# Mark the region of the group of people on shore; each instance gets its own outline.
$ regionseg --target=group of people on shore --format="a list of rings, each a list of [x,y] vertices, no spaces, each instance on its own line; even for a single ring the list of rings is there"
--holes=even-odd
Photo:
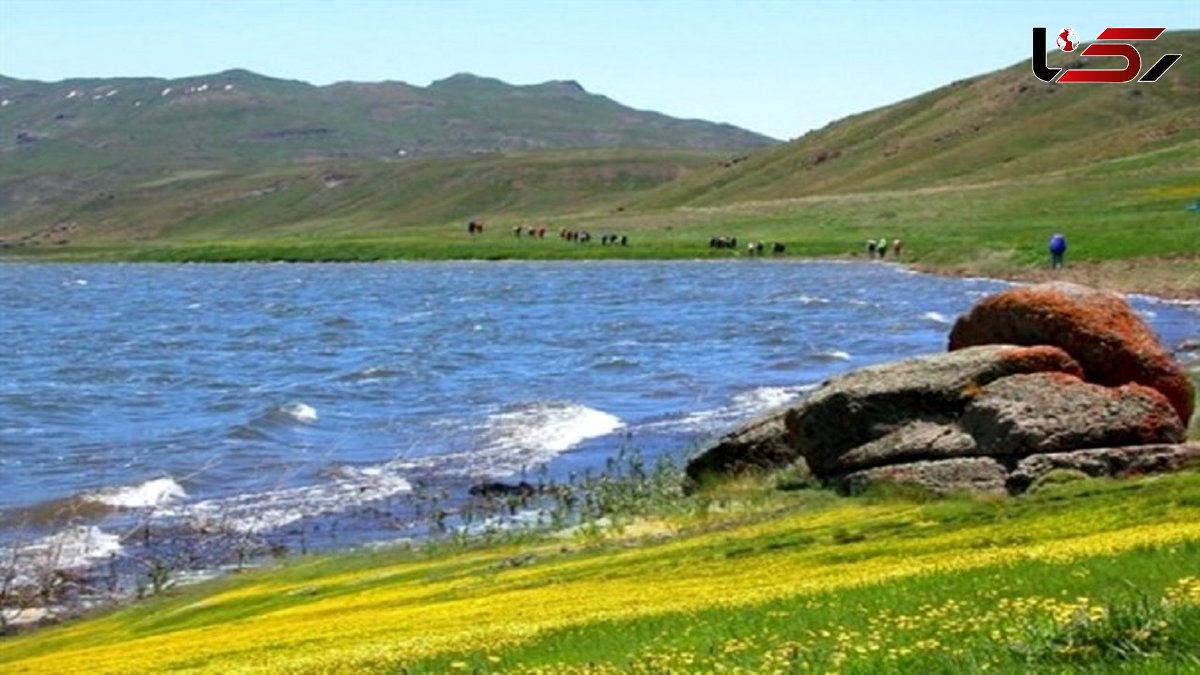
[[[903,242],[900,238],[892,239],[889,244],[889,240],[887,236],[877,239],[867,239],[865,245],[865,249],[869,258],[873,259],[877,257],[882,260],[886,258],[887,253],[890,247],[893,258],[900,259],[903,249]]]
[[[902,255],[904,244],[900,238],[891,239],[883,237],[877,239],[866,239],[865,250],[869,259],[885,259],[890,248],[892,257],[898,260]],[[1067,247],[1066,237],[1060,233],[1054,233],[1049,240],[1049,250],[1052,270],[1064,267],[1065,254]],[[591,242],[592,234],[585,230],[568,229],[564,227],[559,232],[560,238],[565,241],[584,243]],[[519,225],[512,228],[513,235],[519,238],[524,235],[533,238],[543,239],[548,231],[545,225],[537,227]],[[710,238],[709,244],[710,248],[727,248],[736,250],[737,238],[733,236],[715,236]],[[628,245],[628,235],[604,234],[599,240],[604,245]],[[484,221],[472,219],[467,225],[468,233],[472,235],[484,233]],[[747,250],[749,255],[762,255],[767,247],[763,241],[748,243]],[[783,244],[776,242],[771,246],[772,254],[782,254],[785,249]]]

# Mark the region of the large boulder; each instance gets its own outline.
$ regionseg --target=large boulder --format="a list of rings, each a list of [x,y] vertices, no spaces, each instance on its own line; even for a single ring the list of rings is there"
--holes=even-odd
[[[693,457],[686,466],[686,474],[693,483],[701,484],[707,476],[729,476],[784,467],[792,464],[799,459],[799,454],[787,441],[784,420],[787,408],[773,411],[744,425],[720,438],[715,444]]]
[[[1060,373],[1038,373],[1002,378],[984,387],[965,409],[957,425],[973,438],[980,454],[1003,457],[1060,452],[1102,447],[1182,442],[1186,436],[1184,427],[1163,395],[1155,390],[1136,384],[1110,388],[1084,382],[1076,377]]]
[[[1026,491],[1038,478],[1056,469],[1065,469],[1078,471],[1093,477],[1113,477],[1118,478],[1136,475],[1172,472],[1194,467],[1200,467],[1200,442],[1176,444],[1158,444],[1123,447],[1100,448],[1070,452],[1032,455],[1020,461],[1007,479],[1006,486],[1010,493],[1016,494]]]
[[[940,461],[955,458],[990,457],[1009,462],[1031,454],[1065,452],[1088,448],[1182,442],[1187,434],[1166,399],[1157,391],[1135,384],[1112,388],[1087,383],[1064,371],[1009,375],[977,388],[968,388],[954,405],[945,403],[949,393],[935,392],[939,405],[890,429],[876,425],[882,434],[857,446],[836,449],[811,433],[807,443],[797,447],[818,477],[838,479],[849,473],[916,462]],[[797,422],[820,409],[813,403],[824,398],[816,396],[791,412]],[[852,400],[847,407],[858,410],[865,407]],[[840,430],[830,429],[830,435],[841,435]]]
[[[1192,383],[1145,322],[1139,318],[1121,296],[1073,284],[1056,282],[1010,289],[983,299],[953,325],[949,338],[949,349],[953,351],[986,344],[1053,345],[1067,352],[1082,366],[1085,381],[1112,387],[1135,382],[1163,393],[1185,425],[1193,413],[1195,392]]]
[[[1056,372],[1074,375],[1082,374],[1080,366],[1061,350],[1050,347],[1025,348],[1005,345],[988,345],[949,353],[919,357],[862,369],[832,378],[802,403],[788,412],[785,419],[790,445],[803,456],[814,473],[820,476],[845,471],[839,462],[843,455],[866,444],[891,436],[903,444],[917,447],[920,454],[928,436],[941,434],[927,426],[951,424],[987,384],[1009,375],[1042,372]],[[934,445],[945,450],[941,455],[972,454],[961,437],[933,440]],[[891,458],[865,461],[869,464],[895,463]],[[915,421],[927,424],[914,428]],[[868,447],[862,454],[872,454]]]
[[[861,493],[873,485],[882,483],[914,485],[938,494],[966,491],[1001,494],[1006,492],[1006,484],[1009,474],[1004,465],[989,457],[973,457],[918,462],[877,467],[850,473],[835,480],[834,485],[839,491],[849,494]]]
[[[1092,477],[1122,478],[1131,476],[1171,472],[1200,467],[1200,443],[1159,444],[1088,449],[1069,452],[1030,455],[1019,461],[1011,472],[1001,462],[989,457],[959,458],[916,462],[876,467],[852,472],[831,482],[843,493],[858,494],[877,484],[907,484],[941,494],[965,491],[1017,495],[1025,492],[1042,477],[1054,470],[1074,470]]]

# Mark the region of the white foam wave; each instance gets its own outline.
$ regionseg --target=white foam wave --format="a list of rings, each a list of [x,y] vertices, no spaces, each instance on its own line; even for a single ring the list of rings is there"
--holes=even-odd
[[[0,560],[4,561],[9,582],[14,587],[38,586],[42,584],[48,573],[59,570],[79,570],[120,553],[122,549],[119,536],[105,532],[96,526],[74,526],[28,543],[18,542],[9,547],[0,547]],[[31,616],[11,609],[0,610],[5,612],[5,619],[14,622],[29,620],[36,621],[48,613],[35,608]]]
[[[186,517],[204,526],[246,532],[263,532],[279,528],[307,517],[342,512],[357,506],[411,491],[412,487],[408,481],[385,466],[363,468],[340,467],[330,482],[237,495],[226,498],[206,500],[177,511],[174,515]]]
[[[1152,304],[1159,304],[1181,306],[1187,307],[1200,306],[1200,299],[1175,299],[1136,293],[1129,293],[1126,297],[1130,299],[1137,299]]]
[[[809,355],[814,359],[828,361],[847,361],[851,359],[851,355],[847,352],[840,350],[826,350],[822,351],[814,352]]]
[[[554,454],[558,454],[588,439],[609,434],[624,426],[622,421],[614,415],[579,404],[535,403],[488,416],[486,435],[495,447],[528,448]]]
[[[297,422],[307,424],[315,423],[319,419],[316,409],[306,403],[300,402],[293,402],[278,408],[279,412]]]
[[[798,386],[786,386],[764,387],[755,389],[735,395],[732,400],[734,409],[739,413],[751,415],[756,415],[787,404],[799,398],[804,394],[815,389],[817,385],[800,385]]]
[[[796,297],[796,301],[805,305],[822,305],[831,303],[829,299],[817,296],[802,295]]]
[[[647,429],[679,433],[711,433],[727,430],[731,427],[798,400],[805,394],[815,389],[817,385],[763,387],[742,392],[733,396],[729,405],[721,408],[694,411],[677,418],[655,422],[645,425]]]
[[[487,416],[479,430],[475,449],[416,459],[397,460],[388,464],[391,469],[435,471],[443,475],[475,478],[486,475],[500,477],[538,466],[587,440],[604,436],[623,428],[625,424],[617,416],[579,404],[558,402],[536,402],[516,406]]]
[[[159,507],[174,503],[187,498],[187,494],[181,486],[171,478],[159,478],[134,486],[112,488],[84,495],[84,499],[119,508],[142,508]]]
[[[941,325],[948,325],[953,322],[943,314],[935,311],[929,311],[922,314],[922,318],[934,323]]]
[[[50,570],[82,569],[95,561],[107,558],[120,552],[122,548],[119,535],[107,533],[95,526],[75,526],[47,536],[26,545],[12,549],[2,550],[4,559],[12,562],[16,584],[34,583],[37,577]]]

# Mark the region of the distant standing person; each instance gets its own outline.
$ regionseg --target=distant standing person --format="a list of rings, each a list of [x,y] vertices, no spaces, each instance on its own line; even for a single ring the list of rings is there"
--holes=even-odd
[[[1054,233],[1050,239],[1049,246],[1049,250],[1051,258],[1051,265],[1053,269],[1063,268],[1064,264],[1064,258],[1067,247],[1066,237],[1059,233]]]

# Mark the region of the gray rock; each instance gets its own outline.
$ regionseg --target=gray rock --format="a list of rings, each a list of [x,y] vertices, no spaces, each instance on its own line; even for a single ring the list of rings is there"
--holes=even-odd
[[[988,384],[966,407],[958,425],[973,438],[981,454],[993,456],[1024,456],[1037,453],[1050,453],[1102,447],[1183,442],[1186,433],[1168,400],[1157,391],[1136,384],[1112,388],[1087,383],[1066,374],[1039,373],[1006,377]]]
[[[877,466],[906,462],[973,456],[982,454],[973,438],[952,424],[918,420],[904,425],[880,438],[857,447],[840,456],[835,463],[834,470],[838,472],[857,471]]]
[[[876,467],[847,474],[834,482],[839,491],[848,494],[857,494],[876,484],[885,483],[916,485],[940,494],[961,491],[996,493],[1006,493],[1007,469],[994,459],[986,457],[975,457],[928,461],[924,461]]]
[[[750,422],[722,437],[712,446],[693,457],[686,466],[686,473],[690,480],[697,484],[702,483],[706,476],[729,476],[764,470],[786,467],[800,459],[798,452],[787,443],[784,419],[787,409],[781,408]]]
[[[1065,352],[1053,347],[1017,347],[1006,345],[987,345],[865,368],[830,379],[806,400],[787,414],[785,420],[791,446],[797,449],[817,476],[839,472],[839,458],[853,449],[897,432],[901,428],[914,422],[950,423],[957,418],[972,399],[988,383],[1009,375],[1050,371],[1081,375],[1081,368]]]
[[[1125,447],[1100,448],[1070,452],[1033,455],[1020,461],[1007,480],[1006,487],[1010,493],[1017,494],[1024,492],[1040,477],[1055,469],[1068,469],[1080,471],[1092,477],[1110,477],[1119,478],[1135,475],[1171,472],[1200,466],[1200,441],[1176,444],[1156,444]]]

